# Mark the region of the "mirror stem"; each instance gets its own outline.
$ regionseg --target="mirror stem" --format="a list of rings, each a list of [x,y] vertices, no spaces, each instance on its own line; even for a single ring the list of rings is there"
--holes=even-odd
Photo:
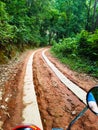
[[[76,117],[72,120],[67,129],[68,130],[70,130],[72,125],[85,113],[88,109],[88,106],[86,106]]]

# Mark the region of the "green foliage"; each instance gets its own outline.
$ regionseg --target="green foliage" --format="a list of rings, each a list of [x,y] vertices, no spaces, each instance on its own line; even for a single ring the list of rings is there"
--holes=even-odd
[[[89,6],[89,1],[87,2],[84,0],[77,1],[71,0],[43,0],[39,1],[31,0],[20,0],[22,1],[15,0],[11,0],[5,1],[7,0],[1,0],[0,7],[1,5],[0,12],[1,12],[0,17],[1,24],[0,26],[2,37],[1,41],[3,42],[11,40],[16,44],[22,44],[21,47],[24,44],[28,44],[29,43],[33,45],[33,46],[37,46],[51,44],[52,41],[55,40],[58,42],[65,37],[73,36],[78,33],[83,29],[84,29],[86,25],[85,25],[87,17],[87,7],[92,7],[94,6]],[[94,15],[90,12],[90,16]],[[93,5],[96,3],[92,1]],[[97,19],[97,15],[95,15],[96,17],[96,21]],[[97,10],[97,5],[96,7],[96,12]],[[89,26],[91,24],[91,20],[90,22]]]
[[[96,30],[94,34],[90,33],[89,33],[86,31],[82,31],[78,36],[78,54],[82,56],[86,57],[91,60],[96,61],[98,58],[98,30]]]
[[[61,60],[60,61],[68,65],[74,70],[81,72],[85,72],[89,74],[98,78],[98,30],[96,30],[94,34],[88,32],[84,30],[74,38],[66,38],[61,41],[57,44],[57,43],[54,44],[51,50],[56,56],[57,57]]]
[[[63,28],[65,29],[65,33],[64,31],[63,34],[65,37],[73,36],[77,33],[79,32],[84,28],[85,24],[85,0],[73,1],[75,0],[62,0],[58,1],[60,0],[54,0],[56,1],[55,5],[58,10],[59,8],[59,11],[66,14],[66,20],[63,25]]]
[[[66,38],[64,39],[57,44],[54,44],[54,46],[52,48],[55,53],[59,53],[60,54],[64,57],[72,55],[73,56],[77,55],[74,53],[76,53],[77,43],[76,39],[74,38]]]
[[[85,29],[89,31],[94,32],[97,28],[98,30],[98,0],[86,0],[86,5],[87,9],[86,13],[87,11],[86,20],[86,28]]]
[[[8,42],[13,40],[14,36],[14,31],[13,33],[14,29],[13,31],[13,26],[12,26],[8,23],[9,19],[9,17],[6,11],[5,10],[5,4],[2,2],[0,2],[0,41],[1,45],[3,43],[8,43]]]
[[[98,16],[98,1],[96,0],[81,0],[77,1],[71,0],[1,0],[0,3],[0,52],[3,48],[5,50],[4,55],[5,53],[9,59],[14,45],[17,49],[17,47],[22,51],[26,45],[32,47],[30,46],[36,47],[49,45],[53,45],[54,52],[58,52],[59,55],[63,57],[69,57],[74,59],[78,55],[85,59],[85,57],[89,60],[94,61],[96,65],[97,64],[96,60],[98,59],[98,29]],[[88,31],[81,31],[83,32],[80,31],[84,29],[91,31],[92,33],[86,32]],[[75,37],[76,33],[81,33],[76,37]],[[75,38],[67,38],[66,40],[66,37],[72,37],[74,36]],[[96,30],[95,34],[94,30]],[[54,43],[57,42],[58,44]]]

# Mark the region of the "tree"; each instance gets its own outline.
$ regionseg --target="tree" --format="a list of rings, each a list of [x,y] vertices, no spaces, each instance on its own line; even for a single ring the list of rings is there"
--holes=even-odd
[[[98,9],[97,11],[98,4],[98,0],[95,0],[94,3],[93,10],[92,23],[92,32],[94,32],[96,28],[97,27],[98,27],[96,24],[96,19],[97,21],[96,17],[98,16]]]
[[[87,10],[87,19],[86,26],[86,30],[93,32],[98,28],[98,0],[87,0],[86,4]]]
[[[56,10],[57,8],[60,12],[65,13],[66,17],[66,20],[64,26],[63,26],[66,31],[65,30],[66,34],[65,36],[70,37],[68,36],[74,35],[80,32],[85,26],[85,18],[86,20],[85,13],[85,2],[87,1],[83,0],[76,1],[72,0],[62,0],[58,1],[60,0],[55,0],[55,2],[56,6],[55,4]]]
[[[10,25],[9,22],[9,16],[5,9],[5,5],[6,7],[5,3],[1,2],[0,3],[0,41],[3,47],[4,43],[8,43],[12,41],[14,37],[13,28],[14,27]]]

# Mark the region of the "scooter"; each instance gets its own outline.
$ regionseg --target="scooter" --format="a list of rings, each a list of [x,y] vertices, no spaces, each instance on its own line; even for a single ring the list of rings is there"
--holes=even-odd
[[[91,111],[92,112],[96,115],[98,116],[98,86],[96,86],[94,87],[88,91],[87,95],[86,96],[86,100],[87,104],[85,108],[71,121],[67,129],[67,130],[71,130],[72,125],[85,113],[89,108]],[[12,130],[41,130],[41,129],[34,125],[21,125],[16,127]],[[63,128],[52,128],[52,130],[63,130]]]

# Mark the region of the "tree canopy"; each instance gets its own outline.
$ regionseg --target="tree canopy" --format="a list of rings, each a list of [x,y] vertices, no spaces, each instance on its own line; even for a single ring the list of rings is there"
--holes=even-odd
[[[10,54],[14,45],[21,49],[26,45],[29,46],[38,47],[43,46],[52,45],[55,43],[60,44],[58,43],[63,44],[65,40],[65,38],[72,37],[76,37],[78,33],[78,44],[77,48],[80,48],[77,50],[77,54],[84,56],[86,55],[90,59],[98,59],[98,37],[98,0],[78,0],[80,1],[74,0],[0,0],[0,48],[4,53],[8,53],[8,55]],[[72,47],[73,49],[73,45],[71,46],[71,44],[72,44],[76,44],[72,42],[68,47]],[[82,55],[84,51],[86,53]],[[64,49],[64,53],[66,52]],[[2,52],[0,52],[1,56]]]
[[[94,32],[98,27],[98,1],[96,0],[81,0],[77,1],[73,0],[20,0],[22,1],[14,0],[1,0],[0,3],[0,28],[1,32],[0,41],[1,43],[5,41],[5,42],[12,41],[13,39],[13,43],[20,44],[28,43],[36,46],[43,45],[51,44],[51,41],[54,40],[58,41],[63,38],[75,35],[80,32],[81,32],[82,29],[86,29],[88,31]]]

